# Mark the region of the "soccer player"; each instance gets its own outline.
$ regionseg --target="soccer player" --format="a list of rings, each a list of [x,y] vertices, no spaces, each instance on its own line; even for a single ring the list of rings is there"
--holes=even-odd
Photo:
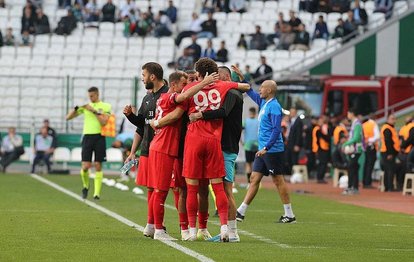
[[[236,206],[232,190],[233,188],[235,163],[239,149],[239,143],[241,135],[242,127],[243,97],[241,93],[237,90],[232,89],[227,94],[223,104],[218,110],[194,113],[190,115],[190,120],[193,121],[200,119],[208,120],[213,119],[223,118],[223,128],[221,140],[222,153],[223,153],[225,168],[224,186],[226,195],[229,201],[228,217],[229,237],[229,242],[240,242],[240,239],[237,233],[236,216]],[[231,72],[226,66],[221,66],[219,69],[220,80],[227,81],[231,81]],[[241,81],[244,81],[244,76],[237,67],[232,66],[233,71],[237,74]]]
[[[285,214],[279,218],[279,223],[295,223],[296,219],[292,210],[287,187],[284,180],[284,144],[281,132],[282,109],[275,96],[277,89],[276,81],[270,80],[266,80],[261,85],[258,93],[250,89],[246,94],[255,102],[259,105],[259,131],[258,135],[259,149],[256,155],[253,165],[253,171],[251,177],[251,182],[243,202],[237,210],[237,220],[241,222],[244,220],[245,214],[248,207],[252,202],[258,191],[260,182],[264,175],[271,175],[273,181],[279,192],[279,195],[283,203]]]
[[[96,172],[94,182],[94,199],[99,201],[102,185],[103,174],[102,169],[102,162],[106,161],[106,144],[105,137],[101,135],[102,126],[104,126],[107,122],[111,113],[111,104],[100,101],[99,96],[99,91],[97,87],[92,87],[88,89],[88,94],[90,101],[90,103],[80,107],[76,105],[73,110],[66,115],[66,120],[70,120],[84,113],[83,137],[82,142],[82,165],[80,173],[83,185],[82,196],[85,200],[88,194],[89,186],[89,169],[91,168],[92,156],[93,152],[96,155],[94,160]]]
[[[148,215],[147,224],[143,232],[144,236],[153,237],[155,232],[154,224],[153,207],[152,197],[153,191],[153,182],[149,174],[148,160],[149,152],[149,147],[154,135],[154,131],[149,124],[150,120],[155,117],[156,102],[162,93],[166,93],[168,89],[163,80],[163,68],[158,63],[152,62],[142,65],[142,80],[146,89],[150,91],[143,99],[137,115],[133,114],[131,105],[127,105],[124,109],[124,113],[130,122],[137,126],[130,155],[128,157],[125,162],[127,162],[135,158],[135,155],[138,145],[141,144],[141,154],[139,160],[138,173],[136,179],[136,185],[147,186]]]
[[[164,212],[164,205],[171,182],[174,163],[178,155],[180,129],[181,127],[181,121],[176,121],[173,124],[157,129],[153,140],[150,146],[149,167],[151,176],[154,180],[154,185],[155,191],[153,194],[153,204],[155,227],[154,239],[165,240],[177,240],[166,233],[163,226]],[[219,78],[216,72],[209,76],[206,76],[203,81],[180,94],[184,86],[179,84],[186,81],[186,75],[181,72],[175,72],[170,75],[169,79],[171,86],[168,92],[161,95],[157,102],[156,114],[154,122],[154,126],[158,126],[157,121],[165,115],[171,112],[185,100],[200,91],[203,87],[212,83]]]

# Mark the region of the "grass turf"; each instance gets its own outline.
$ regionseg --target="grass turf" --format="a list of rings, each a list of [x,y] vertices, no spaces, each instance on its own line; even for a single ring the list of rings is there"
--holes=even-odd
[[[245,222],[238,224],[239,229],[251,234],[240,232],[241,243],[176,242],[217,261],[330,261],[334,260],[361,261],[411,261],[414,256],[413,236],[414,232],[414,217],[402,214],[386,212],[343,204],[306,195],[292,194],[293,209],[298,220],[297,224],[285,225],[274,223],[283,212],[277,192],[261,189],[247,213]],[[0,261],[120,261],[144,260],[163,261],[193,261],[196,260],[159,242],[143,237],[142,233],[26,175],[0,174]],[[143,226],[146,220],[146,201],[131,192],[123,192],[117,189],[104,186],[102,196],[99,204]],[[76,193],[80,193],[81,182],[79,176],[55,176],[51,175],[46,178]],[[179,238],[178,218],[175,210],[167,208],[165,218],[167,229],[172,236]],[[218,218],[210,217],[209,230],[213,235],[219,233]],[[235,196],[238,204],[242,201],[245,191],[241,190]],[[167,203],[173,205],[170,193]],[[215,212],[211,208],[210,215]]]

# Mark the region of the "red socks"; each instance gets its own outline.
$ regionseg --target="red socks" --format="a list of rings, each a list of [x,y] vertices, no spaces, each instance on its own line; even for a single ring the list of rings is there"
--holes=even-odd
[[[203,229],[207,228],[207,224],[209,215],[208,212],[200,212],[199,210],[198,215],[199,229]]]
[[[164,204],[167,197],[168,191],[160,191],[158,192],[154,192],[152,197],[153,199],[153,207],[155,227],[157,229],[163,229],[164,213]]]
[[[147,224],[154,224],[153,204],[153,190],[148,190],[147,193],[147,197],[148,213]]]
[[[174,196],[174,200],[176,209],[178,210],[179,196],[180,194],[178,188],[177,190],[173,190]]]
[[[212,187],[214,192],[216,196],[216,203],[220,219],[221,225],[227,225],[228,219],[228,199],[225,193],[224,188],[223,182],[220,183],[212,184]]]
[[[198,192],[198,185],[193,185],[187,184],[187,198],[186,205],[187,209],[189,226],[192,228],[196,228],[196,222],[198,207],[198,196],[197,198]]]
[[[179,221],[181,230],[187,230],[188,228],[188,218],[187,213],[179,213]]]

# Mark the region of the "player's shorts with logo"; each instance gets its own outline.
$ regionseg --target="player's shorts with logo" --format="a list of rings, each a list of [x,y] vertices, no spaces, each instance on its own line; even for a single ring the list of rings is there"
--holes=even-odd
[[[150,182],[153,188],[163,191],[169,191],[171,183],[174,164],[176,158],[167,154],[156,151],[150,150],[150,155],[148,159],[149,161],[148,167],[149,167]]]
[[[267,153],[262,156],[258,157],[255,158],[253,165],[253,172],[257,172],[261,173],[266,176],[271,175],[282,175],[284,170],[284,152],[277,152],[273,153]]]

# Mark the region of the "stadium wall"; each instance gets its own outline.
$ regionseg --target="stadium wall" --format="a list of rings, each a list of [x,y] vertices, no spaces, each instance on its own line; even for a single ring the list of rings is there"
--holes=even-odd
[[[414,36],[413,32],[414,24],[414,13],[411,13],[400,20],[390,24],[386,27],[356,44],[343,50],[316,66],[309,70],[310,75],[331,74],[354,75],[377,75],[379,76],[405,74],[414,74]]]

